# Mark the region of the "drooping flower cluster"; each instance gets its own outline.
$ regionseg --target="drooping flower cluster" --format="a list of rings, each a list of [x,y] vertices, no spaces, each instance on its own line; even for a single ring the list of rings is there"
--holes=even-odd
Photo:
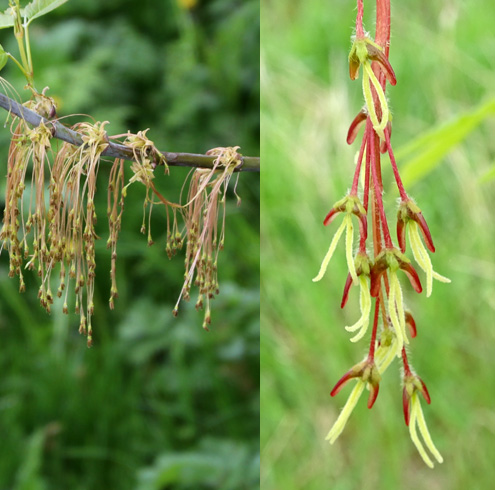
[[[409,428],[412,440],[426,464],[433,468],[433,464],[417,434],[418,427],[426,446],[439,463],[443,461],[428,432],[419,400],[419,392],[430,404],[430,398],[425,383],[412,371],[406,348],[409,344],[409,337],[416,337],[416,326],[412,313],[405,308],[399,271],[404,272],[415,291],[421,293],[423,288],[418,274],[406,252],[409,244],[414,260],[426,275],[426,296],[431,296],[433,279],[443,282],[451,281],[434,271],[428,251],[433,253],[435,250],[430,232],[420,208],[406,192],[401,180],[391,144],[391,118],[385,93],[386,83],[396,85],[396,77],[388,59],[390,32],[390,0],[377,0],[377,26],[375,39],[371,40],[363,28],[363,0],[358,0],[358,8],[355,39],[349,56],[350,77],[357,80],[361,66],[365,105],[351,124],[347,138],[349,145],[355,140],[360,128],[364,125],[364,134],[358,155],[352,187],[348,195],[334,205],[323,222],[328,226],[340,212],[344,214],[344,219],[335,234],[317,276],[312,280],[319,281],[323,276],[342,234],[346,231],[346,258],[349,272],[345,285],[341,306],[345,307],[352,284],[359,286],[361,316],[354,325],[345,327],[348,332],[358,332],[350,339],[354,343],[365,336],[371,320],[372,328],[369,351],[365,359],[353,367],[338,381],[330,395],[335,396],[347,382],[353,379],[357,382],[327,438],[332,444],[339,436],[365,388],[369,388],[368,408],[372,407],[376,400],[382,375],[396,357],[402,360],[403,405],[406,424]],[[388,154],[400,196],[400,202],[397,217],[397,247],[393,243],[384,207],[381,163],[384,152]],[[359,228],[359,245],[356,253],[353,246],[354,236],[352,215],[357,217]],[[372,251],[367,248],[369,227],[371,231]],[[364,183],[361,197],[357,194],[361,179]],[[371,315],[373,299],[375,307],[373,319]]]
[[[79,147],[64,142],[56,151],[52,150],[53,129],[49,121],[33,128],[23,120],[14,118],[8,163],[6,201],[2,227],[0,231],[1,249],[8,250],[10,261],[9,276],[19,276],[21,292],[25,290],[24,269],[35,270],[40,278],[39,300],[48,313],[54,301],[52,274],[56,271],[58,278],[57,297],[63,297],[63,313],[69,313],[71,292],[74,294],[74,310],[80,317],[79,331],[87,336],[88,346],[92,343],[92,317],[94,312],[95,242],[98,238],[95,229],[97,219],[95,201],[98,174],[102,154],[110,143],[103,123],[79,123],[72,127],[81,137],[82,143]],[[181,248],[186,238],[185,279],[180,298],[188,299],[191,287],[195,284],[200,291],[196,306],[200,310],[205,303],[204,329],[211,323],[210,299],[219,293],[217,270],[218,253],[224,246],[225,202],[227,187],[234,173],[242,164],[242,156],[238,152],[239,147],[213,149],[207,153],[216,157],[212,169],[198,169],[192,172],[187,202],[183,205],[170,202],[158,191],[153,182],[155,166],[162,164],[168,174],[168,167],[165,159],[146,134],[147,130],[118,136],[125,137],[123,144],[132,150],[134,160],[130,168],[133,174],[126,184],[124,173],[124,160],[114,160],[109,176],[107,213],[110,232],[106,247],[111,249],[111,287],[109,303],[111,309],[118,295],[116,275],[117,246],[127,188],[137,181],[146,187],[146,195],[144,199],[142,233],[147,233],[149,246],[153,244],[150,225],[153,206],[157,204],[165,205],[167,218],[167,237],[166,252],[170,259]],[[28,104],[48,117],[54,114],[52,100],[41,93]],[[185,225],[184,230],[180,230],[177,218],[182,214]],[[30,180],[31,192],[25,192]],[[178,303],[172,312],[177,315]]]
[[[203,327],[207,330],[211,320],[210,300],[220,293],[217,275],[218,255],[224,246],[225,234],[225,218],[226,192],[234,171],[242,165],[242,157],[238,152],[239,146],[235,147],[218,147],[210,150],[206,153],[217,157],[211,169],[195,169],[192,173],[187,200],[187,204],[183,207],[183,215],[186,226],[186,235],[187,245],[186,249],[184,283],[176,305],[174,309],[174,314],[178,314],[178,307],[181,299],[189,301],[191,286],[196,285],[199,291],[196,303],[196,309],[204,309],[204,316]],[[238,206],[241,199],[236,194]]]

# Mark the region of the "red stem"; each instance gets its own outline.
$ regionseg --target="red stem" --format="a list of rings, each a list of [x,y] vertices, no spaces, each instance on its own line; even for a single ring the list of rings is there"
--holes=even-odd
[[[408,197],[404,187],[401,179],[399,173],[395,158],[393,152],[390,140],[390,133],[387,127],[384,132],[385,136],[386,144],[394,175],[400,195],[402,201],[408,200]]]
[[[357,14],[356,23],[356,37],[359,38],[363,38],[364,36],[363,21],[363,15],[364,9],[363,4],[363,0],[358,0],[357,5],[357,10],[358,10]]]
[[[371,120],[368,118],[367,124],[370,128],[368,133],[369,143],[369,149],[371,161],[371,169],[373,181],[375,199],[378,209],[380,218],[382,225],[384,241],[387,248],[393,248],[393,246],[384,208],[382,197],[382,189],[381,182],[379,179],[379,175],[381,178],[380,159],[380,154],[377,147],[376,140],[378,138],[375,132],[371,127]]]
[[[370,189],[370,158],[369,151],[366,152],[365,176],[365,180],[363,198],[363,206],[367,214],[368,213],[368,209]],[[360,240],[360,251],[366,254],[366,242],[367,236],[361,235]],[[365,132],[363,138],[362,149],[366,146],[368,127],[366,123]],[[374,225],[374,219],[373,221],[373,227]]]
[[[366,145],[366,138],[363,138],[361,145],[355,172],[351,191],[350,195],[354,195],[353,196],[357,195],[357,191],[358,187],[360,173],[361,171],[362,163],[364,152]]]
[[[390,0],[377,0],[376,5],[376,25],[375,42],[384,48],[385,54],[388,58],[389,51],[390,33]],[[358,1],[358,14],[359,12],[359,0]]]
[[[368,211],[369,197],[370,191],[370,152],[368,151],[366,152],[365,183],[364,188],[363,205],[366,211]],[[366,141],[368,137],[368,128],[369,130],[368,122],[366,122],[365,132],[364,133],[363,140]]]
[[[376,298],[375,307],[375,311],[374,315],[373,328],[371,336],[370,347],[368,356],[368,360],[370,364],[374,362],[375,347],[377,332],[378,323],[380,307],[380,295]]]
[[[384,48],[384,53],[387,58],[389,57],[390,29],[390,0],[377,0],[376,5],[376,23],[375,42]],[[381,86],[385,94],[386,86],[386,77],[384,71],[379,66],[377,62],[372,62],[372,68],[381,85]],[[373,93],[373,99],[377,116],[381,119],[382,116],[381,111],[381,107],[376,93]]]
[[[412,375],[411,369],[410,369],[407,357],[407,354],[404,346],[402,349],[402,357],[404,369],[404,376],[407,376]]]

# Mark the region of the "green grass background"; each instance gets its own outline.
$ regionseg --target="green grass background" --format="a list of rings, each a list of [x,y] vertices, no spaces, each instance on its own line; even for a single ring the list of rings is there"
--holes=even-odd
[[[234,194],[229,191],[225,248],[219,258],[220,296],[213,301],[211,333],[202,330],[202,314],[194,310],[194,303],[182,307],[176,320],[171,314],[183,280],[183,252],[169,262],[165,252],[165,211],[160,205],[154,208],[152,227],[155,245],[150,248],[140,230],[145,189],[135,184],[128,189],[118,249],[117,278],[120,296],[113,311],[108,310],[110,253],[105,246],[108,230],[106,215],[106,186],[110,165],[101,165],[97,194],[98,232],[94,327],[94,346],[88,350],[85,338],[78,334],[78,315],[63,316],[61,301],[56,301],[49,316],[39,305],[37,278],[29,274],[26,294],[19,295],[17,279],[8,279],[8,257],[4,250],[0,258],[0,490],[161,490],[165,488],[195,489],[258,489],[259,485],[259,174],[242,174],[237,187],[243,203],[237,208]],[[255,1],[220,0],[198,1],[193,9],[181,8],[179,0],[72,0],[32,24],[30,31],[37,89],[47,86],[59,105],[58,115],[89,114],[98,120],[111,122],[104,128],[111,134],[150,129],[148,136],[163,150],[202,153],[213,147],[240,145],[245,155],[259,155],[259,2]],[[175,167],[168,178],[157,172],[155,185],[167,199],[177,200],[188,169]],[[10,125],[0,128],[0,211],[5,199],[5,181]],[[14,85],[24,101],[30,97],[18,72],[10,61],[0,74]],[[18,54],[12,31],[0,31],[0,41],[7,51]],[[8,7],[8,0],[0,0],[0,11]],[[75,116],[71,122],[89,119],[83,116]]]
[[[262,254],[261,427],[262,487],[268,489],[489,489],[495,478],[495,212],[495,182],[484,177],[494,165],[495,143],[494,93],[495,9],[489,0],[392,2],[392,34],[390,59],[397,75],[398,85],[387,90],[394,118],[392,140],[409,193],[417,200],[429,224],[438,251],[432,257],[434,269],[452,279],[451,285],[435,283],[431,299],[405,288],[405,300],[417,319],[418,335],[409,348],[412,364],[430,389],[432,404],[423,408],[432,436],[445,461],[431,470],[424,465],[412,443],[403,419],[399,364],[396,360],[385,374],[375,406],[368,411],[364,395],[338,441],[331,447],[324,439],[349,394],[348,387],[333,399],[328,395],[338,378],[366,354],[366,342],[351,344],[343,327],[359,317],[357,292],[353,289],[346,309],[339,308],[346,272],[343,244],[338,249],[322,282],[312,283],[337,225],[323,227],[322,221],[330,207],[350,189],[357,143],[350,148],[344,141],[348,126],[363,103],[360,83],[349,80],[347,58],[355,15],[355,2],[340,0],[283,1],[271,0],[262,4],[261,101],[262,153],[264,164],[262,184]],[[384,163],[385,200],[392,229],[395,225],[396,193],[388,163]],[[373,2],[365,1],[365,26],[372,32],[375,25]]]

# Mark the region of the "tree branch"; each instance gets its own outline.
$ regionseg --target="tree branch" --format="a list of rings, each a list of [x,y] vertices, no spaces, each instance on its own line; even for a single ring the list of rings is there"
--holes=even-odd
[[[49,120],[44,118],[37,113],[25,107],[14,100],[0,93],[0,107],[20,117],[33,126],[37,126],[42,122],[53,127],[54,131],[53,137],[69,143],[76,146],[80,146],[83,142],[80,134],[55,120]],[[166,152],[162,152],[169,166],[199,167],[206,168],[212,168],[216,157],[208,155],[187,153]],[[134,161],[133,150],[124,145],[109,141],[109,147],[101,154],[104,156]],[[242,156],[243,164],[235,171],[243,171],[260,172],[260,158],[256,157]]]

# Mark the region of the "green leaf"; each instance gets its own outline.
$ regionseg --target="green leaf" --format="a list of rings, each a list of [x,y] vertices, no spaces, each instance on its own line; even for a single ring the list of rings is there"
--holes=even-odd
[[[6,12],[0,13],[0,29],[11,27],[14,25],[14,18],[10,13],[11,10],[10,7],[5,11]]]
[[[399,163],[402,179],[406,187],[411,185],[420,180],[436,168],[448,152],[455,146],[460,143],[489,116],[495,114],[495,99],[491,99],[471,112],[463,114],[452,121],[419,137],[399,149],[395,154],[396,158]]]
[[[33,20],[57,8],[69,0],[34,0],[25,7],[26,8],[21,9],[21,16],[27,19],[28,24]]]
[[[8,57],[2,45],[0,43],[0,70],[2,70],[8,60]]]

